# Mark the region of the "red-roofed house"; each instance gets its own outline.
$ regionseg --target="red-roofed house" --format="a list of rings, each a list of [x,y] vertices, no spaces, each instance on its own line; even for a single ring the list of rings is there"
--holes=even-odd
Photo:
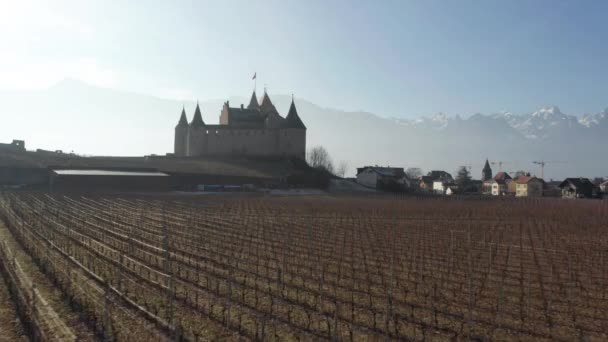
[[[495,175],[495,176],[491,182],[491,194],[495,196],[497,196],[506,195],[508,191],[508,181],[512,181],[512,178],[505,172],[500,172]]]
[[[515,180],[516,186],[516,197],[542,197],[543,193],[543,180],[533,176],[520,176]]]

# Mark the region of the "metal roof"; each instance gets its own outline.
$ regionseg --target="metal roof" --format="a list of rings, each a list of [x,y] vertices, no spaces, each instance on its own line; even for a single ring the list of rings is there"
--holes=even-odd
[[[54,173],[61,176],[123,176],[152,176],[159,177],[170,176],[167,174],[162,172],[154,171],[134,171],[100,170],[88,169],[84,170],[72,169],[63,169],[61,170],[53,170],[53,174]]]

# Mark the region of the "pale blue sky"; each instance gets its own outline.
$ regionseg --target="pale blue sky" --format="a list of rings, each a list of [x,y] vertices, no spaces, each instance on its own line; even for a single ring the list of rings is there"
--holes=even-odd
[[[364,110],[386,116],[413,117],[440,112],[468,115],[477,112],[488,113],[504,110],[520,113],[533,111],[546,104],[555,104],[568,114],[597,112],[608,106],[608,1],[305,1],[22,1],[0,0],[0,88],[44,88],[65,78],[73,78],[101,86],[179,99],[205,99],[226,98],[231,95],[249,95],[252,87],[251,75],[258,73],[258,91],[267,83],[270,93],[292,93],[321,105],[348,110]]]

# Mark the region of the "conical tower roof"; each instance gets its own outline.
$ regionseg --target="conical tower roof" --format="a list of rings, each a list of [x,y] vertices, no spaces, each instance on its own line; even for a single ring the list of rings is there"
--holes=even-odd
[[[486,170],[491,170],[491,169],[488,159],[486,159],[485,164],[483,169]]]
[[[482,171],[482,181],[486,181],[492,179],[492,170],[489,163],[488,159],[487,158],[484,167]]]
[[[198,102],[197,104],[192,122],[190,124],[191,127],[200,127],[205,126],[205,124],[202,118],[202,116]]]
[[[288,114],[285,119],[286,119],[286,126],[287,128],[291,128],[306,129],[306,126],[304,125],[297,112],[293,98],[292,99]]]
[[[247,107],[248,109],[253,110],[257,110],[261,107],[260,106],[258,102],[257,97],[255,90],[254,90],[251,97],[249,105]]]
[[[177,125],[177,127],[186,127],[188,126],[187,115],[186,117],[185,106],[182,110],[181,115],[179,121]]]
[[[260,110],[265,113],[268,113],[273,112],[278,113],[275,107],[272,103],[268,95],[265,90],[262,100],[262,101],[260,105]]]

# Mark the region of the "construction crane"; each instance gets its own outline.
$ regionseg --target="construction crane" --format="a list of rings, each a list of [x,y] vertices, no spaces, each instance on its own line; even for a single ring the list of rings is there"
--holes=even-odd
[[[512,162],[495,161],[497,162],[490,162],[490,164],[494,166],[497,165],[498,165],[498,170],[499,172],[502,171],[502,165],[504,164],[508,164]]]
[[[546,164],[556,164],[558,163],[563,164],[567,162],[561,161],[547,161],[541,160],[539,161],[533,161],[534,164],[540,165],[541,169],[541,177],[544,181],[544,168]]]

